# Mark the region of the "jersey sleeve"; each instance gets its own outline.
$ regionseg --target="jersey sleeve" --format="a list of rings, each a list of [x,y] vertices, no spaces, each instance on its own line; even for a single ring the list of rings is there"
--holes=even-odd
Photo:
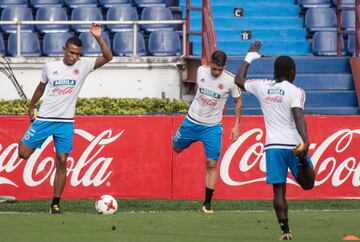
[[[305,94],[304,90],[303,90],[300,88],[296,88],[291,92],[293,92],[291,96],[292,97],[290,105],[291,105],[291,108],[298,107],[303,109],[304,107],[306,97]]]
[[[233,83],[231,88],[230,91],[232,97],[235,98],[240,97],[242,94],[240,88],[234,83]]]
[[[198,66],[196,78],[196,82],[198,85],[199,81],[203,78],[203,68],[201,65],[199,68]]]
[[[260,91],[263,80],[259,79],[251,79],[246,81],[244,85],[246,91],[255,95],[255,96],[259,96]]]
[[[43,83],[48,83],[47,67],[47,65],[45,64],[42,70],[42,73],[40,78],[40,82]]]

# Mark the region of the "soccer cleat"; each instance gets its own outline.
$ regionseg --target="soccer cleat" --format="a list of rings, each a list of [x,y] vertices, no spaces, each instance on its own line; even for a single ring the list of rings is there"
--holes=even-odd
[[[292,240],[292,236],[291,231],[287,232],[281,231],[281,234],[279,240]]]
[[[202,208],[203,212],[209,214],[215,213],[214,212],[211,207],[211,204],[204,204]]]
[[[50,214],[61,214],[62,213],[59,207],[59,205],[54,205],[50,207],[50,212],[49,210]]]

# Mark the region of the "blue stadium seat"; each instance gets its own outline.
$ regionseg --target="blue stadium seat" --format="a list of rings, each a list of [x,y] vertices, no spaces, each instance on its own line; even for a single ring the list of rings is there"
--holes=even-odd
[[[330,0],[298,0],[298,4],[299,4],[301,8],[309,8],[326,7],[330,7],[332,3],[331,2]]]
[[[147,7],[142,10],[141,19],[141,20],[148,21],[170,20],[173,20],[173,16],[171,11],[169,8],[160,6],[154,6],[150,7]],[[160,30],[174,30],[175,26],[168,24],[147,24],[141,26],[144,31],[149,32]]]
[[[180,39],[178,35],[175,31],[155,31],[150,34],[148,42],[148,48],[149,54],[153,55],[154,56],[177,56],[181,55],[181,44]]]
[[[0,55],[3,56],[6,54],[5,46],[4,42],[3,35],[4,34],[0,33]]]
[[[116,6],[130,6],[132,5],[132,1],[130,0],[99,0],[99,2],[100,6],[104,8],[108,8]]]
[[[68,39],[73,36],[73,35],[68,32],[57,32],[55,33],[47,33],[44,35],[43,42],[43,54],[47,56],[63,56],[64,54],[63,47],[64,47],[67,40]]]
[[[46,7],[53,6],[59,6],[59,7],[63,6],[63,4],[62,0],[30,0],[30,5],[34,8]]]
[[[40,43],[38,35],[34,32],[21,32],[21,48],[20,46],[21,51],[21,55],[26,57],[31,56],[41,56],[41,50]],[[7,53],[11,56],[16,56],[17,54],[17,38],[16,33],[11,33],[9,36],[7,46]]]
[[[347,8],[354,8],[355,6],[355,0],[341,0],[341,3],[340,8],[346,9]],[[332,0],[333,5],[336,6],[337,6],[337,0]]]
[[[118,32],[114,35],[113,40],[113,54],[117,56],[132,56],[133,54],[133,33],[131,32]],[[145,45],[145,43],[143,35],[139,32],[137,36],[137,55],[142,56],[146,55],[147,53]]]
[[[110,8],[109,8],[107,12],[107,20],[126,21],[134,21],[138,20],[138,17],[137,12],[135,8],[130,6],[114,6]],[[129,25],[107,25],[107,28],[112,32],[128,31],[132,31],[133,29],[133,25],[131,24]]]
[[[96,40],[92,35],[90,32],[82,32],[81,34],[80,32],[79,38],[82,40],[83,46],[81,54],[83,56],[98,56],[102,54],[101,48],[100,47]],[[102,36],[110,49],[111,49],[111,46],[110,39],[107,33],[106,32],[102,32]]]
[[[343,10],[341,13],[341,29],[347,31],[355,31],[355,10]]]
[[[97,0],[64,0],[65,5],[69,7],[70,8],[74,8],[88,6],[97,7],[98,5],[98,4]]]
[[[337,18],[335,10],[331,8],[311,8],[306,11],[305,18],[305,27],[307,28],[309,32],[326,31],[331,31],[336,30],[337,26]]]
[[[24,7],[28,6],[28,0],[0,0],[0,8],[4,8],[12,6],[26,6]]]
[[[68,19],[66,11],[64,8],[57,6],[49,6],[45,7],[39,7],[36,13],[36,20],[39,21],[67,21]],[[46,25],[36,25],[36,27],[39,31],[43,33],[56,32],[66,32],[70,29],[68,25],[56,25],[48,24]]]
[[[321,32],[317,32],[313,35],[312,50],[313,54],[317,56],[323,56],[321,55],[328,56],[333,56],[337,55],[337,32],[333,31],[319,31]],[[345,50],[343,38],[341,35],[341,55],[345,55]]]
[[[33,19],[31,9],[23,6],[11,6],[13,7],[8,7],[3,10],[1,16],[1,20],[4,21],[16,21],[27,20],[32,21]],[[4,32],[8,33],[12,33],[16,32],[16,26],[14,25],[3,25],[1,26]],[[34,27],[31,25],[24,25],[20,27],[22,31],[33,31]]]
[[[134,0],[135,4],[140,8],[143,8],[153,6],[161,6],[165,7],[166,5],[166,4],[165,0]]]
[[[71,20],[76,21],[94,21],[94,22],[103,20],[102,14],[100,9],[96,7],[90,6],[85,6],[72,9]],[[77,32],[84,32],[89,31],[89,25],[79,24],[81,25],[72,25],[71,27]]]
[[[349,55],[354,56],[356,51],[355,46],[355,35],[353,34],[349,34],[348,37],[347,46],[347,50],[348,54],[351,54]]]

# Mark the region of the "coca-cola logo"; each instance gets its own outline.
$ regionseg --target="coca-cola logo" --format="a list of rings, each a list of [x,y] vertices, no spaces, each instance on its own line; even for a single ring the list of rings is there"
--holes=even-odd
[[[63,88],[59,87],[55,87],[53,90],[53,94],[62,95],[64,95],[72,93],[74,89],[74,87],[67,87]]]
[[[113,159],[111,156],[105,157],[100,154],[106,146],[114,142],[123,134],[124,130],[112,137],[112,130],[106,130],[96,136],[82,129],[75,129],[75,133],[89,142],[87,146],[82,146],[83,150],[80,156],[77,160],[70,154],[67,160],[68,164],[67,175],[70,179],[70,184],[75,187],[81,185],[86,187],[91,185],[96,187],[101,185],[108,179],[112,172],[110,167]],[[41,149],[37,149],[28,160],[18,159],[17,152],[18,144],[14,143],[3,149],[0,144],[0,151],[3,150],[0,156],[0,185],[10,185],[16,187],[19,185],[14,181],[11,180],[5,176],[17,169],[24,163],[23,176],[23,180],[26,185],[32,187],[38,186],[46,181],[53,185],[55,173],[55,162],[54,157],[47,157],[40,159],[40,157],[44,151],[52,141],[52,137],[49,137],[43,144]]]
[[[311,154],[311,159],[315,168],[316,176],[315,186],[319,186],[329,181],[333,187],[338,187],[348,181],[355,187],[360,186],[360,163],[358,158],[353,156],[352,152],[347,152],[354,140],[356,135],[360,135],[360,129],[344,129],[336,132],[328,137],[321,144],[312,143],[309,148]],[[266,180],[266,168],[264,150],[264,145],[262,141],[264,134],[263,130],[256,128],[243,133],[236,142],[232,143],[223,156],[220,167],[220,176],[224,183],[231,186],[241,186]],[[231,167],[236,167],[240,168],[236,172],[238,175],[236,180],[231,177]],[[238,150],[245,150],[239,161],[233,158],[237,154]],[[248,179],[244,179],[246,173],[261,174],[259,176]],[[243,149],[242,145],[250,140],[252,144],[250,147]],[[294,179],[288,178],[287,182],[294,185],[299,186]],[[329,146],[334,146],[334,150],[329,152]],[[261,173],[251,172],[256,169],[260,170]],[[350,154],[348,157],[344,157],[344,154]],[[231,165],[234,161],[236,164]],[[255,144],[253,140],[255,138]]]

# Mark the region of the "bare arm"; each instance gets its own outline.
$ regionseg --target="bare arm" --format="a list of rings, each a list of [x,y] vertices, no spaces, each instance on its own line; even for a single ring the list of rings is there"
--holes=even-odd
[[[113,58],[112,52],[111,52],[110,48],[109,48],[101,35],[101,25],[95,23],[89,26],[90,31],[99,44],[103,54],[103,56],[101,56],[97,57],[95,64],[94,69],[96,69],[111,61]]]
[[[240,126],[240,122],[242,107],[242,98],[241,96],[234,99],[235,101],[235,123],[231,131],[230,138],[233,141],[231,142],[235,142],[238,138],[239,136]]]
[[[261,57],[259,53],[257,52],[260,50],[261,46],[261,42],[259,41],[255,41],[250,47],[248,51],[248,53],[241,65],[235,77],[235,83],[243,90],[245,90],[244,84],[245,84],[248,68],[249,68],[251,61],[257,59]]]
[[[36,104],[42,96],[45,90],[47,83],[44,83],[40,82],[36,89],[28,106],[28,115],[29,115],[31,120],[33,120],[35,118],[34,111]]]
[[[306,149],[304,151],[301,155],[301,157],[306,157],[308,151],[309,145],[309,141],[307,131],[306,121],[305,121],[303,109],[298,107],[295,107],[291,109],[294,117],[296,128],[298,132],[304,143]]]

